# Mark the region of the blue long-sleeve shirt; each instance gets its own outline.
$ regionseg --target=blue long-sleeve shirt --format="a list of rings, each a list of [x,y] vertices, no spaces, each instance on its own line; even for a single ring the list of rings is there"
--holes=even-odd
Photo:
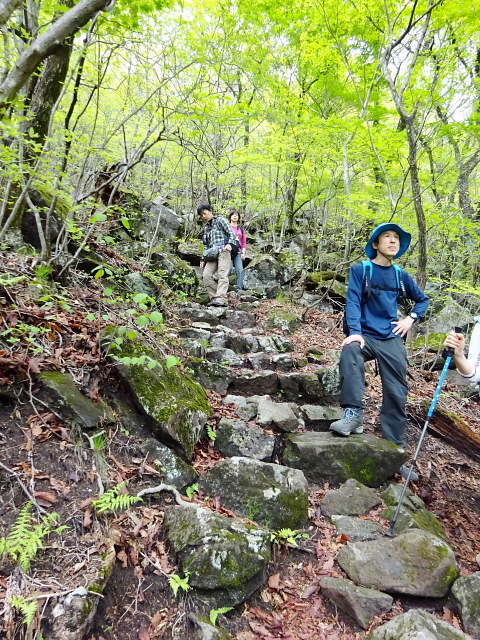
[[[378,339],[387,339],[395,337],[393,321],[398,321],[398,284],[396,271],[393,266],[386,267],[372,263],[371,274],[371,295],[369,300],[362,304],[364,286],[363,285],[363,263],[357,263],[351,268],[350,272],[345,313],[349,331],[349,335],[358,334],[368,335]],[[417,285],[409,274],[402,268],[402,279],[405,289],[406,297],[416,303],[412,310],[420,318],[424,315],[429,305],[429,298]],[[393,290],[386,290],[376,287],[385,287]]]

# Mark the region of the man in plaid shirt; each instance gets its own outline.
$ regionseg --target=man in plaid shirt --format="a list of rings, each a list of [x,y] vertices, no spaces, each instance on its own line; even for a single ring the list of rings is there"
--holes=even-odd
[[[226,219],[215,216],[211,205],[207,204],[202,204],[197,208],[197,212],[202,218],[207,223],[204,230],[203,241],[206,249],[210,249],[216,246],[222,247],[217,259],[212,261],[201,261],[200,265],[203,270],[203,283],[210,297],[209,306],[214,306],[223,307],[228,306],[227,294],[228,290],[229,282],[228,278],[231,265],[231,258],[232,244],[237,242],[236,236],[230,224]],[[217,273],[217,281],[212,277]]]

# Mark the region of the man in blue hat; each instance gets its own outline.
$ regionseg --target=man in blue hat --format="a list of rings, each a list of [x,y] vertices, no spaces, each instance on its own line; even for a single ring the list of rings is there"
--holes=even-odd
[[[393,265],[393,260],[403,255],[409,248],[411,235],[395,223],[383,223],[374,230],[365,248],[369,261],[352,266],[350,273],[345,313],[347,329],[347,336],[343,342],[340,363],[340,404],[344,410],[342,418],[331,425],[331,430],[344,436],[363,432],[363,400],[365,388],[364,362],[376,359],[382,383],[383,399],[380,414],[383,437],[404,449],[405,445],[407,386],[406,378],[407,360],[404,337],[415,322],[426,313],[430,300],[407,272]],[[399,321],[398,314],[398,300],[401,295],[414,301],[415,305],[409,315]],[[404,464],[399,471],[406,476],[408,469]],[[364,290],[368,279],[368,291]]]

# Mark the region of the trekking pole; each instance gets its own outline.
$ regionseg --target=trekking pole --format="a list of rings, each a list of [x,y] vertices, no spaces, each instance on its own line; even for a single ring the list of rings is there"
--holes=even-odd
[[[406,479],[393,519],[391,520],[390,527],[386,534],[388,537],[394,537],[394,528],[398,518],[400,511],[410,480],[411,476],[416,465],[423,442],[430,422],[434,412],[444,383],[454,352],[454,348],[448,348],[446,351],[445,363],[433,397],[421,435],[408,473]],[[455,327],[455,333],[463,333],[462,327]]]

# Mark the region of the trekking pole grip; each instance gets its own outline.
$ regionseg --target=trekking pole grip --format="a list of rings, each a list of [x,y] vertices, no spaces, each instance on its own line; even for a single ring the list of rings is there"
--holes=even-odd
[[[454,355],[454,349],[450,347],[446,350],[445,354],[447,358],[448,357],[452,358]],[[454,328],[454,332],[463,335],[464,331],[463,332],[463,327],[455,326]]]

